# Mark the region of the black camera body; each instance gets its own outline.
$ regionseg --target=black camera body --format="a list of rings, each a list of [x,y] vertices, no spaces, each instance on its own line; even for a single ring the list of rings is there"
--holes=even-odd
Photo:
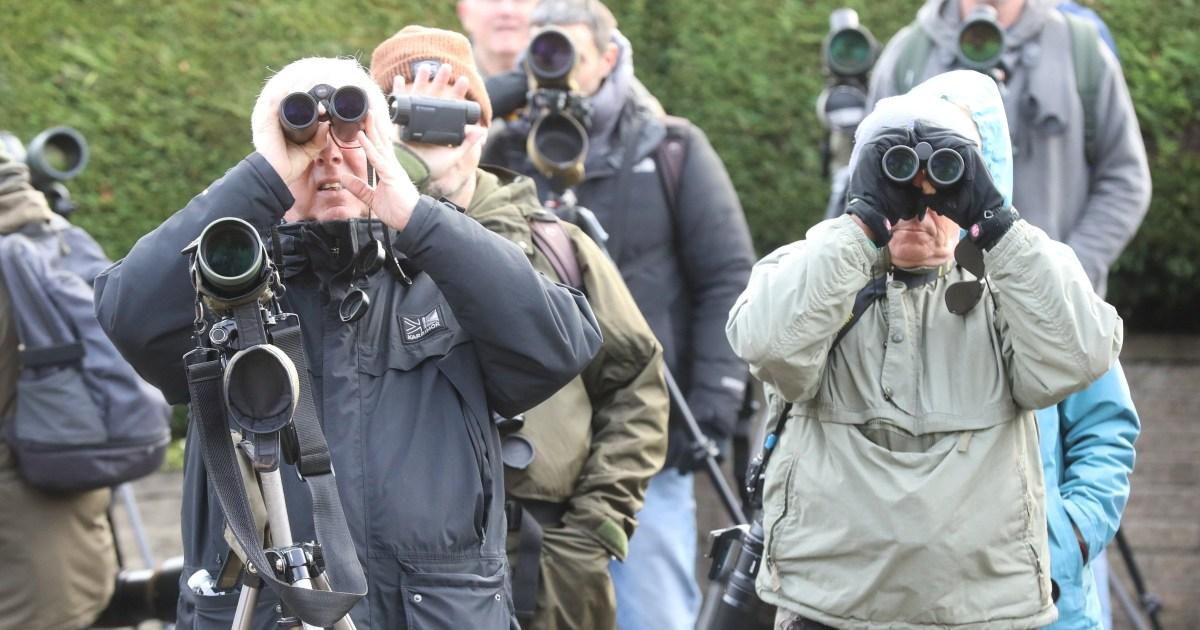
[[[465,126],[480,123],[481,109],[477,102],[452,100],[418,95],[406,95],[390,98],[391,119],[393,123],[402,127],[401,136],[402,141],[451,146],[459,146],[465,139]]]

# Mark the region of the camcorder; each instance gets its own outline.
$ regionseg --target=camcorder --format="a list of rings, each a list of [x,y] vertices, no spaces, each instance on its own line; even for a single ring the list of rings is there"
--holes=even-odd
[[[64,182],[77,176],[85,167],[88,161],[89,153],[87,142],[79,131],[69,127],[54,127],[38,133],[26,148],[15,134],[7,131],[0,131],[0,141],[14,161],[23,162],[28,167],[32,186],[44,194],[51,209],[61,216],[67,216],[77,209]]]
[[[869,77],[879,49],[878,43],[869,31],[860,24],[857,12],[849,8],[839,8],[830,14],[830,29],[822,43],[822,61],[826,83],[817,100],[817,116],[827,131],[821,150],[823,176],[829,176],[833,162],[840,166],[848,164],[854,131],[867,113],[868,89]]]
[[[957,41],[957,61],[961,67],[989,74],[1000,65],[1000,60],[1005,48],[1005,30],[998,24],[996,8],[987,4],[980,3],[966,16],[959,30]]]
[[[576,75],[577,54],[569,37],[559,29],[549,28],[535,35],[527,49],[524,63],[529,85],[527,117],[533,122],[526,143],[526,149],[535,168],[549,179],[554,190],[560,194],[582,180],[585,160],[588,148],[588,129],[591,117],[590,104],[579,91]]]
[[[451,146],[461,145],[465,139],[465,129],[467,125],[480,123],[481,109],[479,104],[472,101],[460,101],[417,95],[396,96],[390,99],[391,120],[395,124],[401,126],[401,139],[406,142],[415,142]]]

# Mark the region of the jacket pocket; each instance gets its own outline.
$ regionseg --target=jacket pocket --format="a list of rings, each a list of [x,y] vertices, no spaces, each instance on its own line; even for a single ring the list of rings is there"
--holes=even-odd
[[[509,628],[510,611],[504,586],[504,572],[487,577],[470,574],[446,573],[416,573],[407,575],[402,590],[407,627],[411,630],[442,630],[446,629],[505,630]]]

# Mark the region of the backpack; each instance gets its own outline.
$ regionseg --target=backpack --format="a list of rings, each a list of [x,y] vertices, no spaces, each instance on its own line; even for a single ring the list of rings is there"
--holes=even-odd
[[[1076,87],[1084,114],[1085,157],[1090,165],[1095,162],[1095,140],[1097,127],[1096,104],[1100,83],[1103,77],[1104,64],[1099,47],[1101,39],[1100,30],[1097,24],[1099,17],[1091,18],[1060,9],[1060,13],[1066,18],[1070,33],[1072,62],[1075,69]],[[904,94],[913,88],[926,65],[934,45],[933,41],[915,20],[897,34],[899,53],[893,73],[893,85],[897,94]]]
[[[19,232],[0,236],[0,272],[8,291],[19,341],[16,405],[13,414],[4,420],[4,438],[13,453],[19,474],[33,487],[50,492],[76,492],[112,486],[149,474],[160,467],[170,439],[169,424],[170,408],[157,390],[140,379],[103,332],[94,314],[93,290],[89,283],[108,263],[97,243],[81,229],[56,216],[49,224],[30,226]]]

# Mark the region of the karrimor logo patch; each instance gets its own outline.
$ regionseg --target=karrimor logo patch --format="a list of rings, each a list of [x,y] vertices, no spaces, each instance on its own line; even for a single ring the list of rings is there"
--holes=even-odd
[[[439,305],[423,316],[401,316],[401,322],[403,329],[403,343],[415,343],[430,335],[447,328]]]

